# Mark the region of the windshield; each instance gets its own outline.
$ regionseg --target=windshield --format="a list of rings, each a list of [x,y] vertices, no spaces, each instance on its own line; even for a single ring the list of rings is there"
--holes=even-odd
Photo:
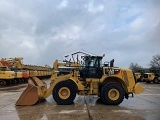
[[[96,57],[86,57],[84,61],[84,62],[83,66],[93,67],[97,67],[102,66],[102,58]]]

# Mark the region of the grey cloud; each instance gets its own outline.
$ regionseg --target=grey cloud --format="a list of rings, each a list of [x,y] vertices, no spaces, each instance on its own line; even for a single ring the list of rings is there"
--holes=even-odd
[[[106,54],[104,61],[108,61],[114,57],[117,66],[128,67],[131,62],[138,62],[141,66],[147,67],[152,55],[157,54],[160,50],[158,46],[160,44],[159,40],[160,20],[159,13],[160,5],[158,0],[148,1],[123,0],[121,1],[111,0],[113,1],[79,0],[75,1],[71,0],[47,0],[49,1],[41,0],[26,0],[22,1],[18,0],[8,1],[0,1],[0,39],[1,49],[0,57],[15,57],[20,56],[24,57],[24,62],[33,64],[42,65],[49,64],[50,66],[55,59],[61,59],[61,56],[78,49],[82,49],[98,55]]]

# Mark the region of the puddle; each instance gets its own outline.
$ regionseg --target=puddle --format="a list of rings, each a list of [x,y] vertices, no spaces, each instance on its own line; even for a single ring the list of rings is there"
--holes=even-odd
[[[120,113],[125,113],[129,114],[133,113],[129,110],[112,110],[113,112]]]
[[[63,110],[58,113],[63,114],[67,114],[78,113],[78,114],[82,113],[86,113],[86,110]]]

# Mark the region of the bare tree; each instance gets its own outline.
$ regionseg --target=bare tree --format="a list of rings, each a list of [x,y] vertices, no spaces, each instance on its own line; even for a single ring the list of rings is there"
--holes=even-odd
[[[160,68],[160,54],[155,54],[157,55],[152,56],[152,60],[150,62],[150,67],[153,68]]]
[[[142,69],[143,68],[139,65],[137,64],[139,63],[131,63],[129,68],[135,71],[140,70],[138,69]]]

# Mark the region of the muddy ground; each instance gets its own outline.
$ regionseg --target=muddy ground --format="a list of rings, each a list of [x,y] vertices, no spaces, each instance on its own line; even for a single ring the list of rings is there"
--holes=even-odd
[[[15,106],[15,103],[24,89],[26,88],[27,84],[23,84],[15,86],[1,87],[0,90],[0,120],[19,120],[17,119],[24,120],[71,120],[114,120],[160,120],[160,84],[151,84],[141,83],[145,90],[142,94],[136,95],[135,94],[134,98],[129,98],[128,100],[124,99],[124,101],[118,106],[111,106],[105,105],[101,103],[97,96],[77,96],[72,105],[57,105],[53,99],[52,96],[48,97],[45,102],[42,102],[37,104],[33,106]]]

